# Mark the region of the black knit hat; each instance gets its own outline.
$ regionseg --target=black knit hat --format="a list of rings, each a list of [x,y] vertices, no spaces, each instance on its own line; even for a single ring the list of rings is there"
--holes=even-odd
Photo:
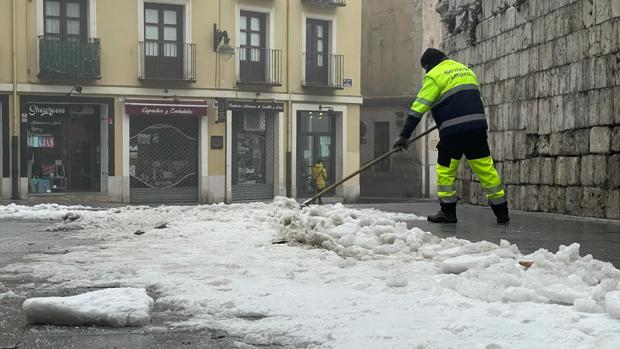
[[[428,72],[438,64],[448,57],[441,51],[437,49],[433,48],[428,48],[423,54],[421,58],[420,62],[423,68]]]

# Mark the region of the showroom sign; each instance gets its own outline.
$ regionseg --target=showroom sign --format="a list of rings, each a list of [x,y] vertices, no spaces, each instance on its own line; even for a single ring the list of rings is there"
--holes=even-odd
[[[227,110],[254,110],[269,111],[284,112],[284,105],[280,103],[266,103],[254,102],[232,101],[228,101],[227,106]]]
[[[200,103],[184,102],[180,104],[176,104],[157,102],[128,102],[125,105],[126,111],[129,115],[136,116],[200,116],[207,115],[208,109],[208,104],[204,102]]]
[[[65,116],[69,114],[68,108],[66,105],[52,104],[48,104],[30,103],[27,112],[29,117],[56,117]]]

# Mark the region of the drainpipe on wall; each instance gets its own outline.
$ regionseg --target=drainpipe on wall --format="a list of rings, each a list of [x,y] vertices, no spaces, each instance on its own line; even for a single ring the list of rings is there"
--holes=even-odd
[[[13,121],[13,130],[11,144],[11,163],[12,193],[12,199],[19,199],[19,129],[20,123],[17,96],[17,46],[16,19],[17,13],[16,8],[17,4],[16,0],[12,0],[12,75],[13,89],[12,93]]]
[[[292,188],[292,175],[293,177],[292,168],[292,121],[293,115],[291,95],[291,90],[290,61],[291,57],[290,50],[290,19],[291,15],[290,6],[290,0],[287,0],[287,29],[286,33],[287,71],[287,88],[288,102],[287,100],[288,110],[287,126],[288,132],[287,138],[286,165],[286,196],[290,198],[293,197]]]

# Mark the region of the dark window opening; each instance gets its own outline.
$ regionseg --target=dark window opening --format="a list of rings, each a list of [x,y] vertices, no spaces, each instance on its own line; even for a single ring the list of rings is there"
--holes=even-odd
[[[86,1],[82,0],[44,0],[44,32],[46,36],[56,36],[66,38],[73,38],[78,39],[87,37],[86,22],[87,24],[87,8]]]
[[[376,158],[384,154],[390,150],[390,131],[389,133],[390,123],[388,122],[374,122],[374,157]],[[390,163],[389,158],[380,162],[375,165],[375,172],[390,172]]]

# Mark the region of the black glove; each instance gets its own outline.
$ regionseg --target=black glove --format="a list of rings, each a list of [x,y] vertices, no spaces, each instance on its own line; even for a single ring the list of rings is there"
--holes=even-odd
[[[402,151],[407,149],[408,147],[408,140],[405,138],[401,136],[399,136],[393,146],[393,149],[399,149],[399,151]]]

